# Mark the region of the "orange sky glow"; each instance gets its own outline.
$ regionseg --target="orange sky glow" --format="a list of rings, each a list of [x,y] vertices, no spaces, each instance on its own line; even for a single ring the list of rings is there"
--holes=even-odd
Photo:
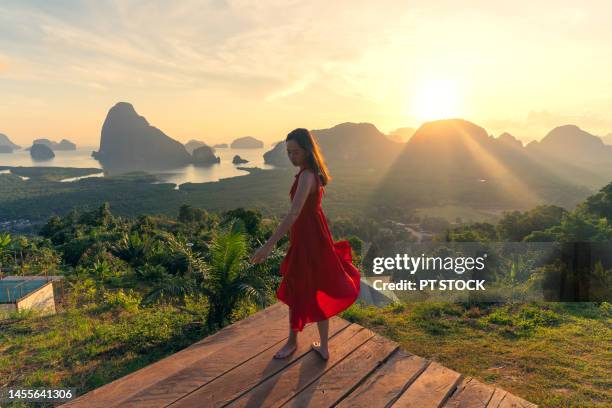
[[[370,122],[386,133],[401,127],[417,127],[424,121],[458,116],[481,125],[495,136],[506,130],[525,142],[543,137],[552,127],[572,123],[597,136],[612,133],[612,26],[608,22],[612,7],[607,1],[518,1],[509,3],[482,1],[455,2],[451,1],[293,1],[218,0],[206,2],[76,1],[53,2],[11,1],[0,3],[0,131],[22,146],[36,138],[69,139],[81,145],[97,146],[104,117],[115,102],[129,101],[149,122],[177,140],[200,139],[210,144],[226,142],[249,134],[270,143],[282,139],[293,127],[326,128],[342,122]]]

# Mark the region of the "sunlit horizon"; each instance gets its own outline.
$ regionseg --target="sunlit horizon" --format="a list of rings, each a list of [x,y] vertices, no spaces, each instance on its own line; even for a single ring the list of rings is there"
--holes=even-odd
[[[461,92],[456,81],[444,79],[433,79],[424,81],[420,84],[418,90],[411,97],[410,103],[407,107],[407,114],[411,114],[422,123],[430,121],[453,118],[464,116],[463,111],[463,104]]]
[[[270,145],[296,127],[323,129],[345,122],[370,122],[385,134],[404,127],[418,128],[425,121],[458,117],[474,122],[496,136],[507,131],[525,143],[540,139],[555,127],[572,123],[599,137],[612,133],[612,44],[612,29],[607,21],[612,5],[595,0],[575,6],[562,6],[552,1],[529,3],[529,15],[521,12],[523,6],[474,1],[468,9],[450,1],[410,3],[401,1],[359,2],[214,0],[208,2],[184,1],[179,3],[126,1],[62,2],[11,1],[0,4],[0,131],[25,147],[35,138],[69,139],[81,146],[98,146],[102,124],[109,109],[118,102],[128,102],[153,125],[181,143],[195,138],[209,144],[228,143],[241,136],[253,136]]]

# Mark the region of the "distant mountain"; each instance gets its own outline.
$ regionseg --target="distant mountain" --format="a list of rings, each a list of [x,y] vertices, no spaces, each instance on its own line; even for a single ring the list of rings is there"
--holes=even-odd
[[[77,145],[66,139],[62,139],[59,143],[45,138],[40,139],[35,139],[32,144],[41,144],[45,145],[54,151],[67,151],[76,150],[76,146]],[[32,148],[28,148],[28,150],[30,149]]]
[[[0,154],[8,154],[13,153],[13,147],[6,145],[0,145]]]
[[[234,140],[229,147],[234,148],[249,148],[247,149],[256,148],[260,148],[264,147],[264,143],[261,141],[253,137],[249,136],[245,136]]]
[[[502,163],[508,161],[525,159],[522,151],[515,152],[516,145],[509,134],[503,135],[498,139],[489,136],[485,129],[471,122],[460,119],[448,119],[428,122],[423,124],[415,133],[403,150],[397,161],[399,167],[408,168],[412,171],[419,169],[420,174],[425,168],[430,176],[437,176],[450,179],[457,177],[475,179],[473,180],[490,179],[491,173],[489,166],[491,162]]]
[[[498,141],[511,148],[518,149],[520,149],[519,150],[523,148],[523,143],[512,135],[506,132],[503,132],[497,139]]]
[[[214,150],[209,146],[205,145],[197,148],[193,151],[193,160],[194,164],[201,165],[208,165],[213,164],[220,163],[220,158],[214,155]]]
[[[495,138],[489,135],[484,128],[463,119],[448,119],[424,123],[415,133],[390,168],[375,197],[384,201],[390,194],[402,201],[432,206],[452,204],[491,207],[528,208],[543,202],[565,204],[572,203],[589,194],[591,185],[566,178],[558,163],[554,166],[547,166],[545,157],[529,153],[522,143],[507,133]]]
[[[76,150],[77,147],[76,144],[66,139],[62,139],[57,145],[55,150]]]
[[[110,109],[102,127],[100,146],[99,150],[91,155],[104,166],[124,169],[142,169],[179,167],[192,162],[192,157],[181,143],[171,138],[155,127],[150,125],[144,117],[139,115],[131,104],[124,102],[119,102]]]
[[[222,144],[217,144],[213,145],[213,148],[228,148],[228,144],[226,143],[220,143]]]
[[[602,137],[601,138],[604,144],[612,146],[612,133],[611,133],[607,135]]]
[[[358,123],[346,122],[327,129],[311,130],[317,140],[329,167],[358,164],[363,166],[384,168],[392,162],[399,152],[402,144],[392,141],[371,123]],[[281,167],[286,167],[292,165],[288,159],[284,141],[281,141],[271,150],[264,154],[265,163]]]
[[[291,166],[291,162],[288,159],[284,141],[280,141],[270,150],[263,154],[264,162],[278,167],[287,167]]]
[[[410,127],[402,127],[404,128],[399,128],[389,133],[387,136],[392,140],[400,143],[404,143],[408,141],[413,135],[415,131],[415,129]]]
[[[193,139],[189,141],[184,145],[187,151],[191,154],[192,154],[194,150],[198,148],[204,146],[208,146],[205,142]]]
[[[525,149],[529,156],[539,161],[542,166],[559,175],[566,181],[582,185],[586,185],[593,189],[597,189],[609,182],[612,176],[612,146],[606,146],[600,138],[586,132],[574,125],[564,125],[551,130],[542,140],[529,142]]]
[[[13,151],[21,148],[20,146],[14,143],[9,139],[7,135],[0,133],[0,147],[6,147],[5,152],[5,153],[8,152],[9,153]],[[7,148],[10,148],[10,152],[8,151],[9,149]]]
[[[557,127],[552,130],[539,142],[533,141],[527,145],[527,149],[540,155],[565,160],[569,158],[572,162],[590,166],[604,163],[612,165],[612,146],[608,146],[603,143],[602,139],[587,132],[574,125],[566,125]]]
[[[44,144],[35,143],[31,146],[30,150],[30,154],[33,160],[40,161],[49,160],[55,157],[55,155],[51,148]]]

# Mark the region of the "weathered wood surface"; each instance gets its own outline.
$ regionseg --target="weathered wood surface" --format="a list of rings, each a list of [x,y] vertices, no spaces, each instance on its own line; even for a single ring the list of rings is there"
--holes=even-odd
[[[288,312],[286,306],[279,303],[225,328],[179,352],[79,397],[63,406],[68,407],[323,407],[380,407],[511,408],[532,408],[536,406],[501,389],[484,384],[472,378],[464,378],[458,373],[439,364],[400,350],[398,344],[356,324],[352,324],[338,317],[330,318],[330,359],[324,362],[310,347],[312,341],[319,340],[316,324],[307,326],[299,336],[298,348],[292,355],[282,360],[274,359],[273,354],[285,343],[288,332]]]

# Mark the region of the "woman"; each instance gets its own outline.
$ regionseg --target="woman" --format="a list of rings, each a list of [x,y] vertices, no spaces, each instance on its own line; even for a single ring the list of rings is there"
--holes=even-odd
[[[329,358],[328,343],[329,318],[348,308],[358,297],[360,286],[360,272],[352,263],[351,248],[348,241],[341,241],[334,243],[321,207],[321,200],[324,188],[331,179],[315,138],[307,129],[299,128],[289,133],[286,139],[286,145],[288,156],[293,165],[300,167],[290,192],[292,202],[290,211],[273,234],[262,247],[257,250],[251,259],[253,263],[263,262],[277,242],[281,238],[290,230],[290,246],[280,268],[283,278],[276,296],[289,306],[289,317],[290,327],[288,339],[285,345],[275,354],[275,358],[285,358],[297,349],[297,335],[307,323],[317,322],[321,342],[313,342],[312,347],[325,360]]]

